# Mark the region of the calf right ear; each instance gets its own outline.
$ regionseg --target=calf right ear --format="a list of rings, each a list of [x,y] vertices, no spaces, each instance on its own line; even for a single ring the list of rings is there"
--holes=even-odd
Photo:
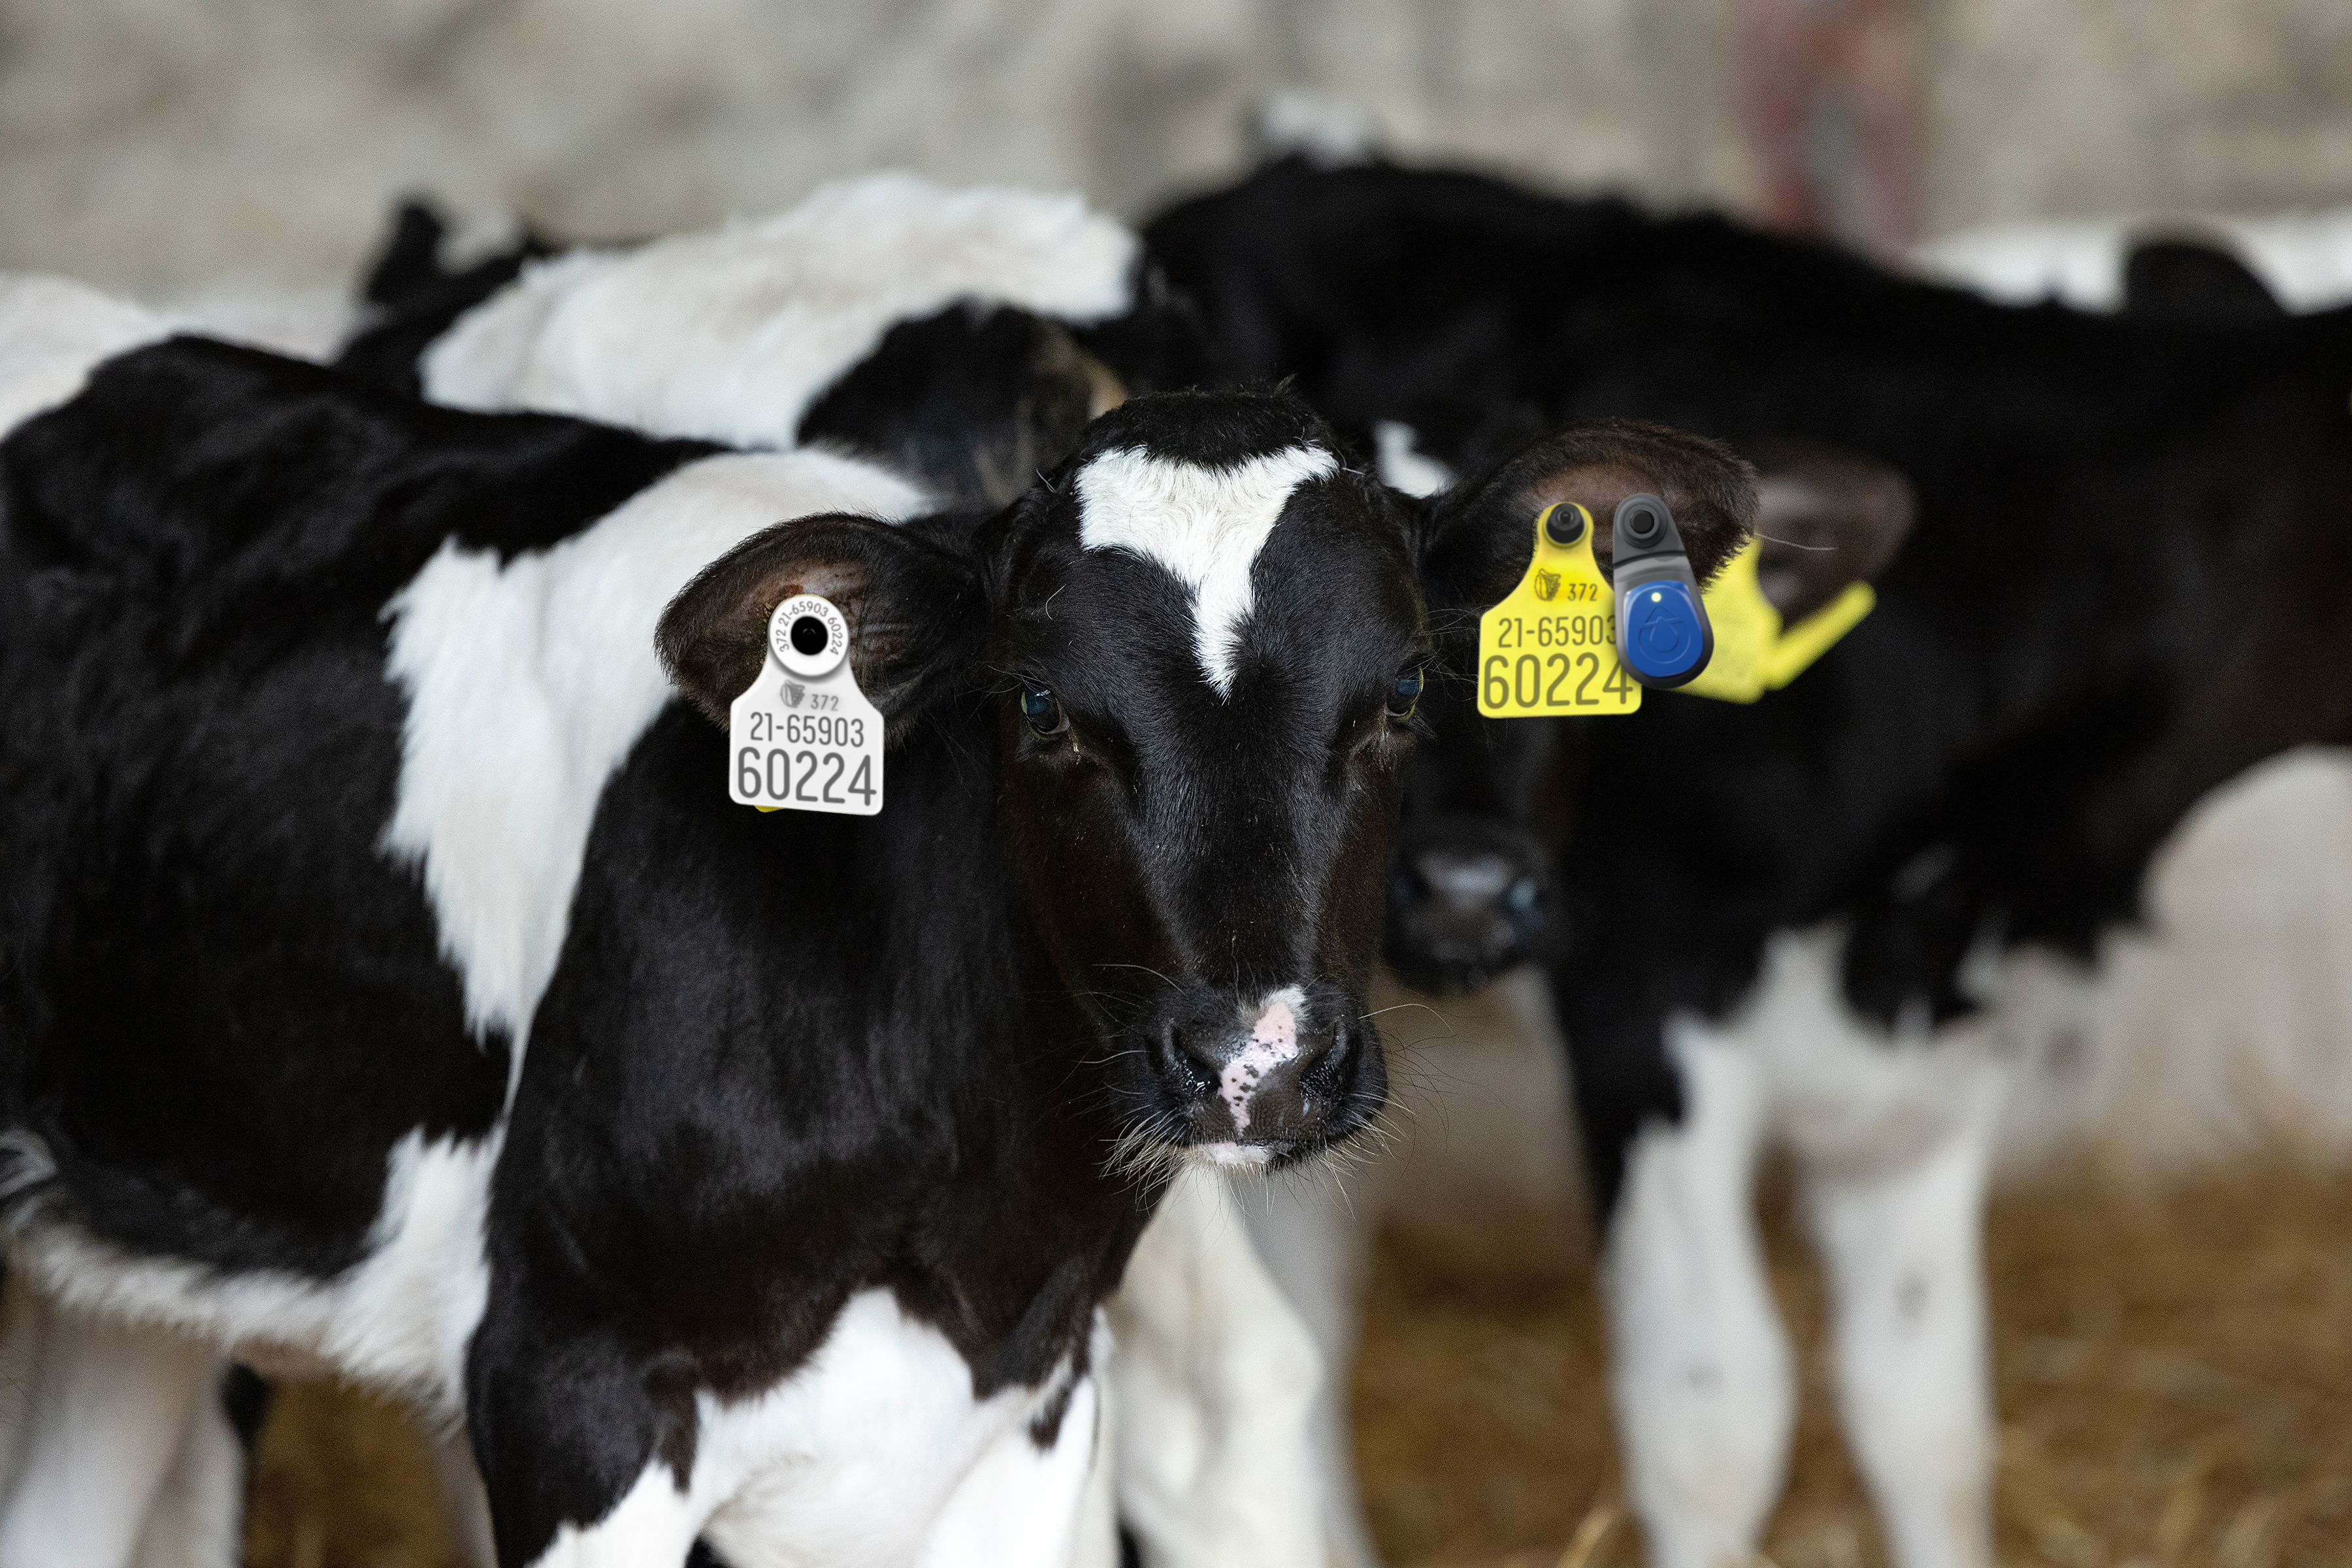
[[[757,679],[765,659],[768,622],[777,605],[800,593],[821,595],[842,610],[850,633],[850,663],[860,690],[885,716],[887,742],[896,744],[925,705],[953,683],[984,648],[988,623],[984,591],[971,562],[919,535],[914,524],[894,525],[846,515],[824,515],[781,523],[748,539],[698,574],[668,605],[656,629],[656,648],[672,682],[715,724],[728,726],[732,701]]]
[[[1770,441],[1749,444],[1747,449],[1759,473],[1759,586],[1790,626],[1829,605],[1852,583],[1871,581],[1884,570],[1911,531],[1916,510],[1916,493],[1906,476],[1888,463],[1839,447],[1812,442]]]

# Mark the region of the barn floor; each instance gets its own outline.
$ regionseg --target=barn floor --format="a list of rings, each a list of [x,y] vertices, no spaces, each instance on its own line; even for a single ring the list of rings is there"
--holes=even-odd
[[[1998,1510],[2001,1561],[2067,1568],[2245,1568],[2352,1563],[2352,1176],[2269,1159],[2242,1163],[2161,1192],[2084,1174],[2000,1198],[1989,1231],[2002,1447]],[[1357,1388],[1360,1449],[1373,1523],[1392,1562],[1415,1568],[1633,1568],[1639,1543],[1622,1512],[1604,1404],[1598,1313],[1580,1276],[1559,1278],[1560,1246],[1526,1246],[1525,1227],[1559,1222],[1525,1216],[1468,1241],[1392,1229],[1383,1242]],[[250,1568],[454,1568],[413,1436],[393,1411],[317,1384],[285,1391],[265,1432],[248,1525]],[[1834,1430],[1818,1353],[1811,1353],[1792,1484],[1766,1544],[1778,1568],[1864,1568],[1885,1559]],[[1817,1346],[1820,1311],[1806,1255],[1778,1202],[1770,1202],[1779,1295],[1803,1342]],[[1517,1260],[1549,1258],[1534,1275]]]

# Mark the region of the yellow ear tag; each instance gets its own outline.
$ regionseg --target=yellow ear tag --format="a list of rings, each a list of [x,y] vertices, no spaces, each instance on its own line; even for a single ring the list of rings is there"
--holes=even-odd
[[[1869,583],[1851,582],[1831,603],[1782,634],[1772,647],[1766,679],[1771,689],[1783,688],[1816,660],[1874,608],[1875,592]]]
[[[1703,591],[1706,610],[1716,635],[1715,649],[1708,666],[1682,689],[1692,694],[1742,703],[1756,701],[1768,688],[1768,668],[1772,647],[1781,630],[1781,616],[1759,590],[1759,573],[1760,541],[1752,537]]]
[[[1696,695],[1741,703],[1755,702],[1765,691],[1784,688],[1848,632],[1874,607],[1874,592],[1868,583],[1853,582],[1822,609],[1784,631],[1780,613],[1762,594],[1758,577],[1761,541],[1752,538],[1704,591],[1706,612],[1716,632],[1715,653],[1705,671],[1680,689]]]
[[[1636,711],[1643,688],[1621,665],[1617,652],[1613,594],[1592,557],[1593,523],[1590,512],[1579,504],[1568,502],[1546,509],[1536,520],[1534,557],[1519,585],[1481,616],[1478,648],[1478,709],[1489,718],[1619,715]],[[1572,543],[1558,543],[1546,525],[1560,513],[1563,532],[1574,530]]]

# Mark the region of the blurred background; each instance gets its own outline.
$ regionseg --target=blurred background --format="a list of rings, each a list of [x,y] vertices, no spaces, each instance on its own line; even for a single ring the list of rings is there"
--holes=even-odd
[[[2352,202],[2352,6],[2342,0],[9,0],[0,6],[0,260],[155,293],[233,284],[278,287],[345,280],[398,193],[430,188],[464,212],[518,211],[562,235],[644,236],[779,208],[833,174],[901,165],[946,180],[1076,187],[1127,217],[1244,167],[1251,113],[1263,105],[1360,111],[1401,156],[1475,162],[1566,188],[1619,187],[1658,204],[1717,204],[1792,226],[1815,223],[1880,250],[1994,222],[2058,215],[2158,216],[2259,211]]]

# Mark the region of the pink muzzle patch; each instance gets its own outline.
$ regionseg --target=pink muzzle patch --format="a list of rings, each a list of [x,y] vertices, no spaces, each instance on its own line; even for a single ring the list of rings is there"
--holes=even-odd
[[[1228,1106],[1236,1137],[1245,1132],[1252,1118],[1248,1103],[1261,1079],[1274,1068],[1295,1058],[1298,1053],[1296,1016],[1287,1002],[1277,1000],[1269,1004],[1255,1023],[1248,1042],[1225,1064],[1221,1076],[1221,1096]]]

